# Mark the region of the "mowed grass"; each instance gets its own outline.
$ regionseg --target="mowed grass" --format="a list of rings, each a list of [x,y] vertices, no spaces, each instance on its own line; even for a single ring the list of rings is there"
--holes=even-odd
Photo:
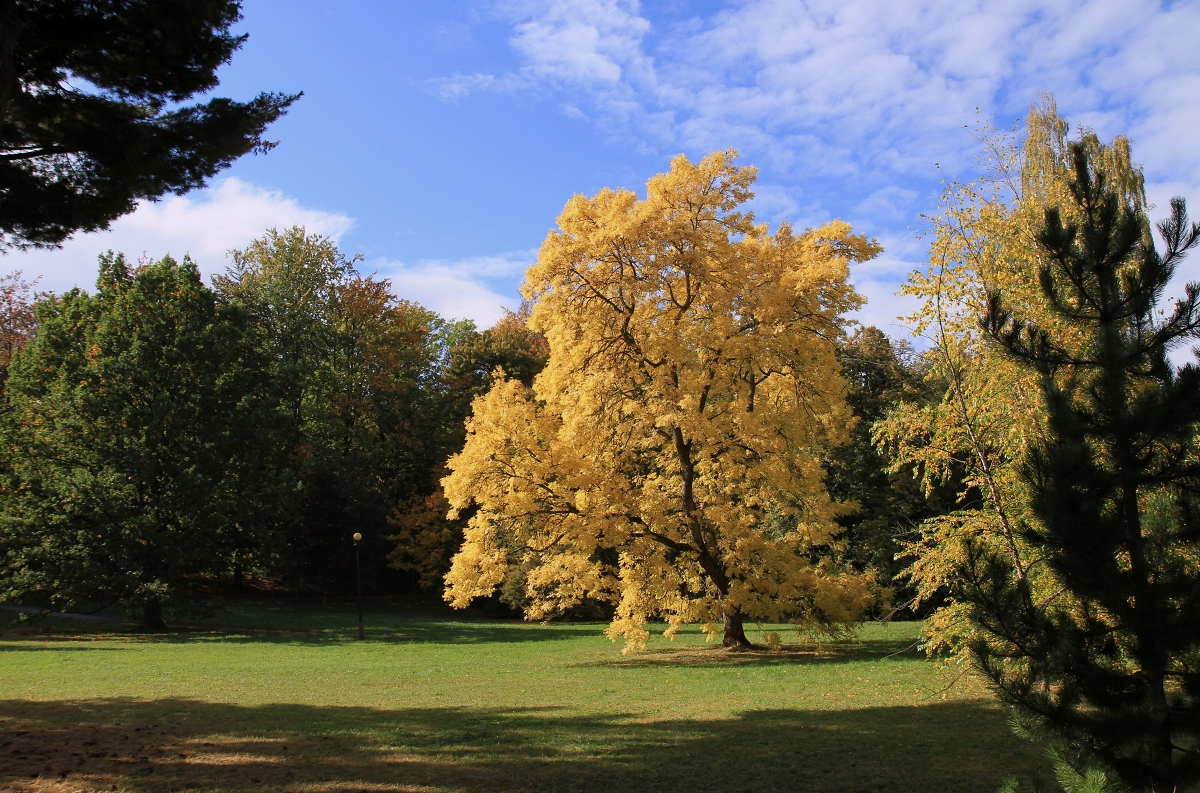
[[[266,601],[225,605],[207,627],[148,637],[47,620],[34,636],[12,627],[0,636],[0,783],[5,789],[39,791],[129,790],[380,791],[733,791],[994,791],[1005,777],[1047,774],[1040,748],[1012,737],[1003,714],[977,679],[927,662],[913,647],[920,627],[912,622],[865,626],[853,642],[822,647],[790,645],[784,651],[731,654],[706,642],[698,627],[684,630],[674,644],[656,636],[646,653],[627,657],[592,624],[525,624],[381,604],[368,607],[368,641],[355,641],[353,608]]]

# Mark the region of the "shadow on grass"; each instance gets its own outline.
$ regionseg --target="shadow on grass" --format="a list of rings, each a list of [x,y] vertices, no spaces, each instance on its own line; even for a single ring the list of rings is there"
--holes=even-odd
[[[74,639],[89,641],[98,638],[175,643],[214,639],[227,643],[337,644],[357,642],[357,615],[346,621],[330,614],[302,615],[286,614],[278,616],[267,613],[256,615],[258,620],[242,623],[223,620],[219,614],[210,622],[176,626],[165,632],[132,632],[128,626],[89,625],[81,631],[76,625],[30,628],[13,625],[0,632],[0,638],[66,641]],[[593,637],[601,633],[604,626],[587,624],[537,625],[513,621],[498,622],[493,620],[474,622],[467,619],[450,620],[431,617],[397,617],[394,613],[380,616],[376,621],[367,620],[367,641],[388,644],[467,644],[547,642]]]
[[[604,626],[578,624],[538,625],[515,620],[498,620],[485,617],[477,609],[455,610],[445,605],[414,604],[385,599],[367,603],[364,616],[367,639],[372,642],[395,644],[427,643],[432,644],[522,643],[567,640],[600,633]],[[294,643],[345,643],[357,641],[357,604],[350,601],[330,601],[329,606],[279,600],[259,600],[237,603],[221,603],[209,620],[177,633],[177,638],[186,639],[192,634],[220,634],[223,641]]]
[[[76,644],[64,644],[62,637],[51,637],[51,642],[41,644],[28,640],[28,637],[19,637],[26,639],[20,643],[0,641],[0,653],[7,652],[57,652],[68,653],[76,651],[100,652],[119,652],[122,647],[97,647],[89,637],[86,641],[86,645],[82,640]]]
[[[179,624],[163,633],[137,631],[126,624],[84,624],[23,626],[15,622],[7,626],[0,625],[0,650],[6,649],[3,638],[22,640],[21,647],[28,650],[38,640],[90,642],[96,638],[121,639],[137,642],[183,643],[214,640],[234,644],[259,643],[309,645],[349,644],[357,642],[357,612],[345,604],[329,608],[275,601],[245,601],[232,605],[219,605],[210,620]],[[608,623],[564,623],[536,624],[513,620],[488,619],[474,614],[426,607],[415,609],[396,608],[366,612],[367,642],[398,645],[415,644],[441,644],[445,645],[537,643],[594,638],[602,634]],[[780,653],[772,653],[762,647],[743,654],[730,654],[716,645],[674,644],[656,647],[635,656],[602,660],[582,666],[646,667],[666,663],[694,666],[767,665],[840,662],[850,659],[872,659],[890,656],[920,656],[911,637],[858,637],[852,640],[818,645],[785,645]]]
[[[1036,747],[1012,737],[999,710],[983,702],[836,711],[755,710],[730,719],[634,722],[617,713],[576,717],[555,709],[428,708],[397,710],[283,704],[246,707],[179,699],[150,701],[110,699],[67,703],[0,701],[0,787],[9,790],[120,790],[154,793],[194,788],[278,792],[297,790],[346,791],[454,790],[459,791],[781,790],[817,791],[994,791],[1005,776],[1043,774],[1046,766]]]
[[[517,622],[474,622],[424,618],[398,620],[393,616],[387,621],[391,624],[368,623],[366,628],[367,640],[374,643],[397,644],[427,643],[434,644],[518,643],[557,641],[575,639],[599,634],[603,626],[561,626],[533,625]],[[332,621],[311,627],[281,628],[271,627],[249,628],[233,625],[221,625],[219,618],[213,626],[201,625],[156,637],[159,641],[184,641],[203,636],[214,636],[225,642],[258,642],[311,644],[348,643],[357,641],[357,623],[342,625]]]

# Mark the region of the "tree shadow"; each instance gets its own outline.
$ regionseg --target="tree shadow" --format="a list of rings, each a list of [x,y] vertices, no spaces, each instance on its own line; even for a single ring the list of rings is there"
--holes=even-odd
[[[155,700],[109,699],[74,702],[0,701],[0,786],[8,789],[119,790],[142,793],[214,788],[272,793],[299,790],[346,791],[454,790],[467,792],[528,790],[547,791],[697,790],[732,791],[994,791],[1006,775],[1044,775],[1048,768],[1037,747],[1014,738],[998,708],[980,701],[854,710],[760,710],[725,719],[636,721],[621,712],[581,716],[559,709],[419,708],[400,710],[282,704],[243,706],[178,699]]]
[[[393,617],[385,624],[375,623],[366,625],[366,641],[387,644],[460,644],[549,642],[576,639],[599,634],[601,626],[572,626],[534,625],[518,622],[474,622],[427,619],[397,619]],[[252,642],[302,644],[337,644],[357,642],[357,623],[344,626],[294,630],[271,628],[246,628],[228,625],[194,626],[154,638],[161,641],[188,641],[206,637],[218,638],[224,643],[243,643]]]
[[[276,599],[219,604],[211,619],[200,622],[178,622],[168,631],[151,633],[132,629],[128,623],[98,623],[66,624],[66,620],[36,626],[0,625],[0,637],[24,640],[23,647],[43,639],[57,642],[90,641],[98,637],[148,642],[183,643],[218,640],[230,644],[261,643],[307,645],[351,644],[357,641],[357,612],[352,603],[340,602],[328,608]],[[441,608],[397,608],[369,609],[366,613],[366,637],[369,642],[399,645],[416,644],[442,644],[447,645],[539,643],[591,638],[602,634],[608,623],[567,622],[542,624],[487,618],[472,610],[464,612]],[[843,641],[801,645],[787,644],[776,654],[763,647],[742,654],[730,653],[715,645],[697,645],[688,640],[665,647],[657,646],[637,655],[589,663],[582,666],[644,667],[665,663],[702,666],[807,664],[919,654],[911,638],[857,636]],[[692,640],[697,638],[699,626],[686,626],[683,635]]]
[[[123,648],[115,647],[97,647],[89,638],[85,644],[82,640],[77,644],[65,644],[62,637],[54,636],[48,643],[40,644],[27,640],[17,643],[0,641],[0,653],[9,652],[64,652],[84,651],[91,652],[119,652]]]
[[[339,620],[335,614],[302,615],[291,621],[272,619],[269,614],[255,625],[223,622],[218,618],[211,622],[176,625],[167,631],[154,633],[130,631],[129,626],[89,625],[77,629],[75,625],[55,625],[52,631],[42,628],[14,628],[0,633],[5,638],[23,640],[22,647],[28,647],[28,642],[48,639],[57,642],[77,640],[90,642],[99,636],[104,638],[167,643],[184,643],[208,640],[219,640],[224,643],[259,643],[312,645],[345,644],[357,641],[357,618]],[[514,620],[509,621],[457,619],[449,620],[433,617],[409,617],[392,613],[378,615],[366,625],[367,642],[390,644],[462,644],[547,642],[568,640],[599,635],[605,626],[592,624],[535,625]]]

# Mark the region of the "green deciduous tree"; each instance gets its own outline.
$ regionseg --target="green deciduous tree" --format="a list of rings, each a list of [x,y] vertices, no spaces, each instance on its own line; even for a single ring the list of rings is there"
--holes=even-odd
[[[132,211],[137,201],[191,190],[247,152],[269,150],[273,145],[261,135],[300,96],[264,93],[245,103],[216,97],[195,105],[180,104],[217,86],[216,72],[246,40],[228,31],[241,18],[239,0],[0,0],[0,247],[54,247],[76,231],[102,229],[119,216]]]
[[[447,334],[447,359],[439,386],[440,406],[438,410],[445,424],[443,435],[446,445],[431,478],[435,483],[448,473],[444,466],[445,458],[461,449],[466,433],[465,422],[470,413],[472,400],[487,391],[499,373],[528,385],[544,367],[549,355],[549,347],[544,335],[527,327],[532,308],[527,300],[517,311],[507,310],[493,326],[479,333],[470,321],[461,323]],[[464,527],[469,514],[452,520],[447,518],[449,506],[440,485],[432,493],[419,493],[399,505],[389,520],[397,530],[393,538],[397,545],[388,558],[394,568],[416,573],[423,588],[430,589],[440,585],[450,566],[450,560],[461,547]]]
[[[386,520],[400,501],[429,495],[435,487],[429,473],[445,459],[447,425],[439,410],[441,373],[446,355],[445,336],[453,330],[438,315],[418,305],[394,298],[387,280],[361,276],[355,269],[357,259],[343,255],[332,240],[295,228],[270,232],[234,254],[234,265],[213,283],[224,300],[244,306],[262,329],[274,387],[287,419],[286,450],[301,488],[295,500],[281,507],[288,515],[288,531],[274,561],[263,560],[293,586],[334,592],[352,584],[354,559],[350,535],[362,532],[364,572],[372,585],[384,571],[391,530]]]
[[[270,495],[287,481],[277,464],[274,403],[252,326],[238,307],[221,307],[190,260],[179,264],[169,258],[135,270],[119,254],[103,256],[95,295],[76,290],[38,304],[38,332],[10,364],[3,439],[9,466],[0,497],[1,584],[4,598],[30,598],[59,605],[121,603],[141,609],[145,627],[162,628],[164,607],[181,596],[186,575],[214,572],[229,549],[231,538],[250,527],[269,525],[276,500]]]

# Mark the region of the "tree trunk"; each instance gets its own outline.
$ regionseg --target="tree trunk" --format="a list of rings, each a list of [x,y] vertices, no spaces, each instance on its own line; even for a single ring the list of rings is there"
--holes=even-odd
[[[245,590],[244,570],[240,560],[234,563],[233,574],[233,589],[239,592]]]
[[[724,635],[722,643],[723,647],[733,650],[742,650],[749,649],[753,646],[745,635],[743,624],[743,618],[740,612],[735,610],[733,613],[723,613]]]
[[[730,581],[719,559],[716,537],[712,535],[711,542],[706,542],[704,527],[693,494],[694,469],[691,457],[691,441],[685,441],[680,427],[674,427],[674,439],[681,468],[683,510],[698,560],[702,568],[723,598],[729,593]],[[744,634],[742,613],[736,608],[731,611],[723,611],[724,635],[722,645],[732,650],[750,649],[752,645]]]
[[[164,631],[167,627],[164,620],[162,602],[156,598],[147,600],[143,603],[143,619],[142,626],[145,630],[152,631]]]

